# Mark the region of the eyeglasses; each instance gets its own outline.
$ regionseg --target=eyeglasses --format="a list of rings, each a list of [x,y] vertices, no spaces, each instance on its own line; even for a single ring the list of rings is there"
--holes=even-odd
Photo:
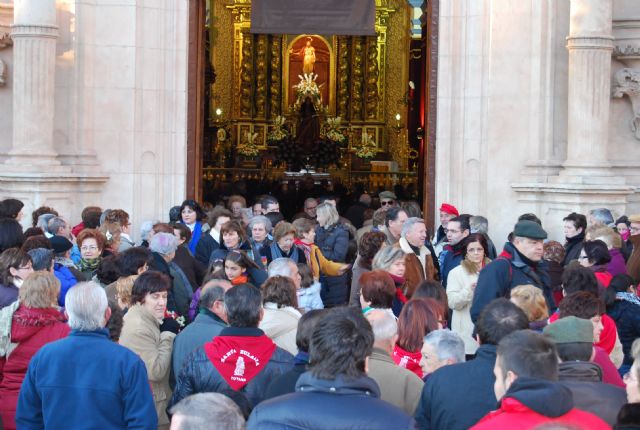
[[[96,246],[83,246],[80,248],[82,251],[86,251],[90,250],[94,251],[98,249],[98,247]]]
[[[578,260],[581,260],[588,259],[588,257],[584,255],[580,255],[578,258]]]
[[[392,200],[388,200],[390,201],[381,201],[381,206],[392,205],[393,205],[394,201]]]

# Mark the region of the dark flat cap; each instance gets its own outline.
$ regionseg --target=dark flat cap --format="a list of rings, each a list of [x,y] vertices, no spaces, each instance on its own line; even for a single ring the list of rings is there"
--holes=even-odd
[[[545,230],[537,223],[533,221],[526,220],[522,220],[517,223],[514,228],[513,232],[514,236],[520,237],[524,237],[537,240],[542,239],[546,239],[548,236]]]
[[[54,235],[49,240],[51,244],[53,250],[55,254],[63,253],[67,251],[73,247],[73,244],[69,240],[62,236]]]
[[[593,325],[590,320],[578,318],[574,316],[569,316],[560,319],[546,326],[543,331],[544,335],[557,344],[570,343],[593,343]]]

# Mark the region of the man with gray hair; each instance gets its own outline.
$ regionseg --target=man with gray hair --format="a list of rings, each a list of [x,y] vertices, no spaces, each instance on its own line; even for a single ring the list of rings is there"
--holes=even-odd
[[[406,266],[405,271],[405,276],[407,288],[406,294],[407,298],[411,298],[417,287],[424,280],[432,281],[437,279],[437,274],[431,253],[424,244],[427,239],[427,232],[425,223],[423,219],[416,217],[410,217],[403,224],[398,245],[406,254],[405,261]]]
[[[269,265],[268,268],[268,277],[279,276],[284,276],[290,278],[296,286],[296,289],[300,289],[301,277],[298,270],[297,264],[293,260],[289,258],[282,257],[274,259]]]
[[[43,248],[34,248],[27,252],[31,258],[34,271],[45,271],[53,273],[53,251],[49,249]]]
[[[67,239],[71,239],[71,229],[67,221],[62,218],[63,217],[55,216],[48,220],[47,225],[47,230],[51,235],[56,236],[61,236]]]
[[[170,430],[208,430],[214,428],[218,428],[228,430],[241,430],[245,429],[245,419],[236,403],[226,396],[218,393],[198,393],[185,398],[171,408],[169,412],[172,416],[171,425]]]
[[[453,364],[465,362],[465,354],[464,343],[461,337],[456,333],[446,329],[441,329],[432,332],[425,336],[422,349],[422,358],[420,364],[424,374],[427,376],[442,367]]]
[[[398,407],[412,416],[415,412],[423,387],[423,382],[415,373],[396,365],[392,358],[393,348],[397,339],[397,323],[393,315],[383,310],[372,310],[365,315],[372,328],[374,336],[373,352],[369,358],[368,376],[376,381],[381,390],[380,398]]]
[[[486,217],[478,215],[469,217],[470,232],[471,234],[478,233],[483,234],[487,241],[488,249],[488,255],[489,259],[493,260],[497,257],[497,252],[495,246],[490,238],[488,234],[488,221]]]
[[[218,279],[211,279],[204,284],[201,291],[198,314],[193,321],[175,338],[172,355],[172,362],[174,375],[177,376],[185,360],[192,351],[210,341],[221,332],[223,328],[227,327],[227,318],[224,306],[224,293],[233,286],[229,281]]]
[[[65,315],[72,330],[66,338],[46,344],[32,358],[20,392],[16,414],[17,427],[23,429],[60,428],[140,429],[157,430],[157,415],[145,365],[138,355],[126,348],[110,340],[108,331],[105,327],[111,315],[105,291],[101,286],[93,282],[76,284],[67,294]]]

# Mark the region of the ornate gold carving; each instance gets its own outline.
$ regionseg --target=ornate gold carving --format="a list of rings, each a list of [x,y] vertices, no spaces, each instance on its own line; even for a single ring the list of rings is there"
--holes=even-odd
[[[216,37],[210,57],[216,73],[216,81],[211,89],[210,110],[212,117],[217,108],[221,108],[226,118],[230,117],[234,108],[234,82],[239,75],[229,65],[234,64],[234,56],[236,57],[239,65],[240,49],[234,50],[234,43],[233,24],[231,11],[227,10],[221,2],[211,2],[211,14],[214,16],[209,20],[215,28]]]
[[[378,68],[378,49],[376,37],[367,37],[367,63],[366,86],[366,96],[365,100],[366,116],[367,119],[377,119],[379,95],[378,94],[378,81],[379,77]]]
[[[351,98],[352,102],[351,111],[351,120],[363,120],[363,97],[364,75],[363,65],[364,61],[364,48],[363,39],[360,37],[353,37],[353,48],[352,63],[353,67],[352,72],[352,87]]]
[[[348,40],[346,36],[342,36],[338,38],[338,61],[337,84],[337,116],[348,120],[349,89],[348,85],[350,68],[349,59],[349,53]]]
[[[282,36],[273,35],[270,48],[271,66],[270,82],[269,91],[270,95],[269,100],[270,106],[269,113],[269,117],[273,118],[281,114],[281,108],[282,94],[281,90],[282,82],[282,63],[281,59],[282,41]]]
[[[256,83],[255,99],[256,103],[256,116],[261,119],[265,118],[267,87],[267,35],[261,34],[257,36],[256,53],[256,75],[255,79]]]
[[[242,58],[240,78],[240,115],[243,117],[252,117],[252,84],[254,72],[253,59],[252,57],[253,39],[251,35],[247,33],[244,36],[242,40]]]

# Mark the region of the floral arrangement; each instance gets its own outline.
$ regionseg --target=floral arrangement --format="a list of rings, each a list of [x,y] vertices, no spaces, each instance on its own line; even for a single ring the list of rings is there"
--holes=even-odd
[[[274,120],[274,126],[273,130],[271,130],[267,136],[267,142],[271,144],[276,144],[282,141],[288,137],[289,133],[285,126],[286,119],[282,116],[277,116]]]
[[[362,138],[361,145],[357,147],[355,154],[358,158],[367,159],[375,157],[376,153],[376,145],[372,137],[367,133],[363,133]]]
[[[341,118],[337,117],[333,118],[329,117],[326,121],[324,136],[329,140],[337,143],[342,145],[346,143],[347,138],[340,128],[341,124]]]
[[[181,331],[185,326],[186,324],[186,320],[184,316],[180,316],[174,311],[165,310],[165,313],[164,318],[169,318],[175,320],[178,325],[179,325]]]
[[[245,132],[246,142],[241,143],[237,146],[237,150],[238,154],[248,157],[254,157],[259,155],[259,151],[258,147],[255,143],[259,133]]]
[[[316,82],[318,75],[311,72],[310,74],[298,75],[300,82],[293,87],[296,89],[296,101],[294,106],[294,110],[298,110],[304,101],[306,97],[310,97],[312,102],[317,110],[321,105],[321,94],[318,86]]]

